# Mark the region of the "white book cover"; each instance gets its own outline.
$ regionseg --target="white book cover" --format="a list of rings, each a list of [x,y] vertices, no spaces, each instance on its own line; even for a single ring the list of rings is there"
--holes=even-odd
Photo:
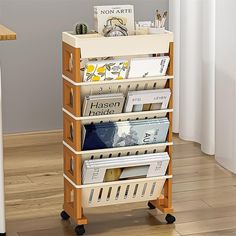
[[[133,91],[129,91],[127,95],[126,102],[124,109],[124,112],[130,112],[135,111],[135,112],[139,111],[143,111],[143,106],[146,105],[152,104],[149,109],[150,110],[165,109],[168,107],[169,101],[171,94],[171,90],[169,89],[157,89],[153,90],[149,90]],[[159,107],[154,105],[159,104]]]
[[[128,31],[129,36],[130,35],[134,33],[134,6],[132,5],[113,5],[107,6],[109,5],[105,6],[94,6],[94,13],[95,29],[99,34],[103,34],[103,30],[105,25],[107,25],[107,21],[115,17],[121,19],[121,21]],[[113,20],[113,24],[121,24],[120,21],[116,20],[115,23]]]
[[[130,64],[130,68],[128,76],[128,78],[133,78],[158,76],[162,76],[166,75],[166,72],[169,64],[170,58],[167,56],[162,56],[160,57],[155,57],[139,58],[135,58],[131,59]]]
[[[129,64],[128,60],[120,59],[113,59],[115,60],[110,60],[90,61],[85,65],[84,77],[84,81],[87,82],[93,82],[107,80],[121,80],[126,79],[129,66]]]
[[[129,156],[110,158],[90,160],[85,160],[83,166],[83,184],[87,184],[98,183],[104,182],[104,180],[107,170],[116,169],[121,168],[120,179],[127,178],[140,177],[145,175],[147,177],[152,177],[165,175],[166,170],[170,159],[168,153],[158,153],[148,154]]]

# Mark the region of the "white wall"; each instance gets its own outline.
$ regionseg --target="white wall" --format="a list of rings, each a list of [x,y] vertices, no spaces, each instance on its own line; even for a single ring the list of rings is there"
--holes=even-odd
[[[0,47],[0,57],[2,68],[3,104],[3,127],[5,133],[25,132],[41,130],[50,130],[62,128],[62,114],[61,110],[62,98],[61,73],[61,32],[72,29],[73,24],[78,21],[86,22],[93,27],[93,6],[105,4],[131,4],[135,5],[135,18],[141,20],[151,20],[156,9],[165,10],[168,8],[168,0],[109,0],[100,0],[96,1],[88,0],[0,0],[0,22],[11,28],[17,32],[17,41],[13,42],[1,42]]]

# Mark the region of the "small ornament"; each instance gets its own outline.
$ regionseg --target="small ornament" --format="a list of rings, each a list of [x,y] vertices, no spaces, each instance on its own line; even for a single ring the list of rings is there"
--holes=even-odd
[[[88,33],[88,26],[84,23],[79,23],[77,24],[76,24],[75,28],[75,32],[77,35],[86,34]]]

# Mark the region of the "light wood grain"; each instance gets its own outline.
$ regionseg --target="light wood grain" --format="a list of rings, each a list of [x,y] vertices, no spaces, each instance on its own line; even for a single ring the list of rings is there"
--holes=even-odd
[[[15,40],[16,38],[16,33],[12,31],[6,27],[2,25],[0,25],[0,41],[5,40]]]
[[[25,133],[21,133],[4,135],[3,140],[5,148],[16,147],[14,148],[19,147],[39,145],[44,145],[49,144],[62,142],[63,138],[63,134],[62,130],[54,130],[52,131],[33,132]]]
[[[221,235],[228,236],[235,236],[236,234],[236,229],[228,229],[230,230],[217,231],[205,233],[195,234],[191,234],[191,236],[223,236]]]
[[[165,215],[155,210],[148,210],[145,203],[129,204],[97,208],[85,209],[85,213],[90,223],[86,226],[87,235],[106,236],[110,235],[115,236],[121,235],[140,236],[146,235],[169,236],[231,236],[236,235],[236,176],[217,165],[213,156],[208,156],[201,153],[199,144],[179,140],[175,134],[176,143],[173,148],[173,171],[174,175],[173,184],[173,206],[177,222],[173,225],[165,225]],[[5,170],[7,229],[8,236],[47,236],[51,235],[64,236],[74,236],[73,228],[69,222],[62,222],[59,217],[63,202],[63,160],[61,140],[62,134],[58,133],[48,133],[7,137],[7,144],[4,151],[5,155]],[[42,141],[45,137],[47,142]]]
[[[190,222],[179,224],[176,225],[176,230],[182,235],[184,235],[196,233],[203,233],[207,232],[212,231],[226,230],[231,229],[236,227],[236,216],[229,216],[227,217],[217,218],[206,220],[201,220],[194,222]]]

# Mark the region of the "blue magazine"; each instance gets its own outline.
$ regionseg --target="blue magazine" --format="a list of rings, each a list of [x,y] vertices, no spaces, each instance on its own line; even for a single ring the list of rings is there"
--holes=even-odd
[[[85,125],[84,128],[84,139],[83,150],[88,150],[118,147],[130,146],[141,145],[165,142],[167,135],[169,127],[169,120],[165,117],[166,118],[150,119],[129,121],[113,122],[94,124]]]

